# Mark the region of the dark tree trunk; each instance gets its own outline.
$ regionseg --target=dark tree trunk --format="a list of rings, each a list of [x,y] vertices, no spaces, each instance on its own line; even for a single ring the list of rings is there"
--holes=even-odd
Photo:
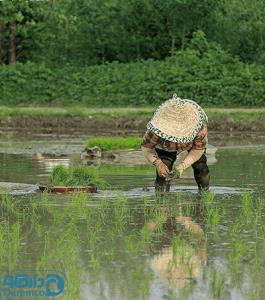
[[[8,59],[8,63],[11,64],[15,63],[16,61],[16,26],[14,21],[10,21],[12,22],[9,22],[9,42]]]
[[[3,64],[4,63],[3,56],[3,23],[0,19],[0,64]]]

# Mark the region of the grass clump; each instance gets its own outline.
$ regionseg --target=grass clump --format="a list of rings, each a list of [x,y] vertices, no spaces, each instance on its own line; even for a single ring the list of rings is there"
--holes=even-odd
[[[99,178],[98,174],[92,169],[87,166],[83,165],[79,165],[77,166],[73,169],[69,169],[63,165],[59,165],[54,168],[53,169],[51,174],[50,175],[50,183],[56,186],[92,186],[105,187],[106,183],[103,179]]]
[[[138,137],[101,137],[97,138],[92,138],[87,141],[87,147],[92,147],[97,146],[103,151],[111,150],[132,149],[140,149],[141,141],[142,143],[142,138]]]

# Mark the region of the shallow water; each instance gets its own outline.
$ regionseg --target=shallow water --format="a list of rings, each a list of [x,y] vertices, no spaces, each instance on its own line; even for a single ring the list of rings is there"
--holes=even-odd
[[[110,184],[109,190],[101,191],[96,195],[61,195],[33,194],[28,196],[9,198],[5,195],[1,198],[0,235],[1,239],[0,262],[0,269],[15,269],[28,270],[53,269],[63,273],[68,282],[64,299],[158,299],[264,299],[265,261],[265,220],[264,216],[265,186],[265,147],[261,145],[254,147],[244,147],[236,144],[232,147],[223,147],[215,153],[216,162],[210,165],[212,191],[213,195],[198,196],[191,170],[186,171],[184,178],[174,183],[170,194],[156,195],[153,187],[154,171],[152,166],[126,166],[111,164],[100,164],[96,166],[99,172]],[[48,175],[54,165],[61,163],[71,167],[79,162],[79,155],[75,154],[57,159],[37,156],[1,154],[0,181],[27,183],[47,182]]]
[[[240,148],[222,148],[217,151],[215,155],[214,163],[209,166],[211,174],[211,184],[214,186],[224,186],[261,188],[265,188],[265,146],[260,145],[255,148],[250,147]],[[0,181],[31,183],[35,184],[42,182],[47,182],[48,175],[54,166],[61,164],[70,167],[80,162],[79,155],[75,154],[68,156],[57,158],[53,158],[34,155],[30,155],[0,154],[1,167],[0,172]],[[98,170],[99,174],[105,178],[109,182],[113,189],[121,189],[125,190],[137,187],[153,186],[155,172],[152,166],[146,165],[125,165],[101,163],[90,166]],[[194,181],[191,169],[187,169],[180,182],[176,182],[177,185],[194,185]]]

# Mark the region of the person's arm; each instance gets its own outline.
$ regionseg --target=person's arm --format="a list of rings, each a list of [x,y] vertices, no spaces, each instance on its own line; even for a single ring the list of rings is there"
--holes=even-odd
[[[141,145],[141,149],[148,162],[152,164],[156,167],[157,170],[159,175],[163,177],[167,177],[169,173],[169,169],[168,168],[162,161],[158,156],[154,148],[158,143],[159,141],[159,137],[151,132],[152,131],[147,130],[143,138],[143,141]]]
[[[154,135],[151,131],[147,130],[144,135],[143,138],[143,140],[141,144],[141,149],[145,157],[149,163],[154,164],[157,159],[159,159],[156,152],[154,148],[157,144],[158,140],[156,135]]]
[[[194,163],[200,159],[200,158],[204,152],[208,144],[208,133],[207,124],[205,124],[194,139],[192,148],[186,157],[181,161],[177,167],[176,167],[180,174],[181,175],[183,171],[189,167]]]

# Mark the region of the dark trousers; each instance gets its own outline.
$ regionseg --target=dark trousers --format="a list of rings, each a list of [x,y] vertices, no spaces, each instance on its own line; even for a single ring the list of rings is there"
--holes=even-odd
[[[205,153],[204,153],[199,160],[195,162],[192,166],[195,180],[197,184],[200,191],[205,190],[207,191],[209,188],[209,179],[210,181],[209,169],[207,165],[207,159]],[[163,150],[157,149],[155,149],[159,158],[166,164],[170,171],[171,171],[174,163],[177,157],[177,152],[168,152]],[[170,182],[165,180],[165,178],[158,175],[158,171],[157,173],[155,184],[156,190],[165,191],[163,190],[169,191],[170,186]]]

